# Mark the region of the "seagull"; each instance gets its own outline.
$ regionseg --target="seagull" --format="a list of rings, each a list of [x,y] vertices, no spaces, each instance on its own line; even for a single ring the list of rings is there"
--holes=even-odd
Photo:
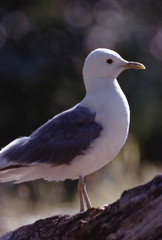
[[[82,101],[73,107],[55,116],[37,129],[30,136],[20,137],[14,140],[6,146],[0,150],[0,182],[8,182],[19,183],[36,180],[42,178],[48,181],[63,181],[67,179],[78,179],[78,188],[80,203],[80,211],[84,211],[84,204],[86,203],[87,208],[91,208],[92,206],[87,193],[84,177],[94,172],[108,164],[119,152],[123,146],[127,138],[129,129],[130,119],[130,112],[127,100],[116,78],[124,69],[145,69],[144,64],[124,60],[118,53],[112,50],[103,48],[98,48],[90,53],[85,60],[83,68],[83,76],[86,92],[86,94]]]

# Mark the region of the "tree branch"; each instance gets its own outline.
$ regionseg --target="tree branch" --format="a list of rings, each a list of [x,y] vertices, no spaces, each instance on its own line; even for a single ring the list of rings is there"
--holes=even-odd
[[[97,208],[93,208],[81,213],[78,213],[74,215],[57,215],[47,219],[39,220],[32,224],[20,227],[20,228],[1,237],[0,240],[84,240],[149,240],[158,240],[162,239],[162,175],[157,176],[151,181],[145,184],[124,192],[119,200],[103,209]]]

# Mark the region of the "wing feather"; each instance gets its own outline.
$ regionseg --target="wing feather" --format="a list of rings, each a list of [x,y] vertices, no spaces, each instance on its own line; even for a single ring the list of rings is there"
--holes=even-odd
[[[99,123],[95,122],[95,118],[96,114],[91,112],[87,107],[77,107],[72,109],[64,112],[56,116],[43,125],[35,131],[28,137],[19,138],[15,140],[8,145],[0,151],[0,171],[17,167],[35,165],[39,163],[52,164],[50,165],[70,164],[71,162],[77,155],[84,154],[84,151],[89,148],[90,144],[97,138],[99,137],[102,129],[102,127]]]

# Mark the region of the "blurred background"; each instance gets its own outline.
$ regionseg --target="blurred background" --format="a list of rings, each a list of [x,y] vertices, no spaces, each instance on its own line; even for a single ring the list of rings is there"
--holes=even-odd
[[[162,100],[162,1],[106,0],[78,0],[74,1],[60,0],[27,0],[1,0],[0,5],[0,144],[1,148],[17,137],[28,135],[54,115],[74,105],[84,97],[85,91],[82,79],[82,69],[85,58],[90,51],[100,47],[110,48],[118,52],[123,58],[143,63],[146,67],[146,71],[125,71],[118,78],[119,82],[126,95],[131,108],[131,123],[129,137],[124,147],[116,159],[103,169],[87,177],[88,192],[93,205],[96,207],[108,204],[118,199],[123,191],[146,182],[162,171],[162,112],[161,108]],[[77,193],[77,181],[66,181],[62,183],[49,183],[42,180],[14,185],[10,183],[0,184],[0,234],[24,224],[31,223],[37,219],[63,213],[76,213],[79,208],[79,201]]]

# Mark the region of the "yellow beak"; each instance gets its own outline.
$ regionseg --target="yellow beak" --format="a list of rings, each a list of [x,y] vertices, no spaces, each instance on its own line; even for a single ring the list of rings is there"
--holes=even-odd
[[[138,62],[127,62],[127,63],[121,66],[122,67],[126,69],[146,69],[144,65]]]

